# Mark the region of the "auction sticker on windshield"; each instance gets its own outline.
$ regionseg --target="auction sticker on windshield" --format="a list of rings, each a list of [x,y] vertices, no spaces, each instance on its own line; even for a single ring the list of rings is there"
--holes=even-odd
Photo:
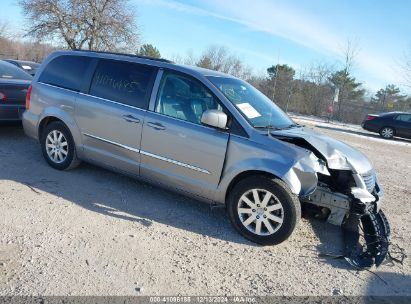
[[[246,118],[252,119],[258,117],[262,116],[261,115],[257,110],[248,103],[240,103],[242,104],[237,104],[237,107],[248,117]]]

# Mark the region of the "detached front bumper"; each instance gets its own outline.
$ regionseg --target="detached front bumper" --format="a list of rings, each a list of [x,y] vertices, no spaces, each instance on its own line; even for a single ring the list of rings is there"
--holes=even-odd
[[[385,259],[389,251],[390,237],[391,229],[387,219],[381,208],[384,192],[378,181],[376,174],[372,170],[371,174],[359,177],[354,177],[357,182],[357,187],[351,189],[353,199],[349,213],[342,226],[343,230],[345,247],[345,257],[348,262],[354,266],[360,268],[367,268],[375,265],[378,267]],[[360,243],[360,236],[362,233],[364,241]]]
[[[325,213],[328,222],[332,224],[342,226],[345,246],[344,258],[353,265],[360,268],[369,267],[373,265],[379,266],[384,260],[389,250],[390,226],[388,221],[381,208],[384,193],[374,172],[370,172],[370,174],[362,175],[353,175],[357,186],[351,188],[349,194],[344,194],[335,192],[323,185],[319,185],[313,194],[303,200],[303,202],[316,206],[324,216]]]

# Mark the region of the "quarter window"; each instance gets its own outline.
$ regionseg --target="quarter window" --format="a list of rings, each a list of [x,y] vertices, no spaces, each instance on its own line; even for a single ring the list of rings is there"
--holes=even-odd
[[[144,109],[148,108],[149,99],[155,75],[156,69],[152,67],[129,62],[110,60],[100,60],[94,74],[90,89],[90,95],[91,95]]]
[[[206,87],[201,83],[193,78],[179,74],[169,72],[164,74],[160,87],[156,103],[155,112],[197,124],[201,124],[201,117],[204,111],[212,109],[223,111],[223,109],[216,99]]]
[[[41,74],[39,78],[39,82],[41,82],[63,88],[79,92],[84,81],[84,78],[86,74],[86,71],[91,61],[91,57],[81,56],[59,56],[51,61],[45,68]]]

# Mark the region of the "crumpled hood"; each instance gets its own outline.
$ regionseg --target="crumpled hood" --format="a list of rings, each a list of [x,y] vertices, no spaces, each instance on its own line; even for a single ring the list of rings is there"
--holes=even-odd
[[[271,132],[273,136],[279,138],[300,138],[304,140],[318,151],[326,160],[329,169],[352,170],[356,173],[363,174],[368,172],[374,168],[370,160],[362,153],[356,149],[335,139],[320,133],[318,133],[313,130],[306,127],[297,127],[284,130],[276,130]]]

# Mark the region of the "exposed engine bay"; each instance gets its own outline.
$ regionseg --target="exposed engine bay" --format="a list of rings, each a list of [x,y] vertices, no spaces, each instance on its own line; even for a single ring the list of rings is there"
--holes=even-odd
[[[385,259],[389,251],[390,235],[390,227],[386,217],[381,209],[381,201],[383,193],[371,163],[364,155],[352,148],[340,142],[313,132],[311,133],[304,129],[304,132],[293,131],[275,132],[271,134],[278,139],[298,146],[312,152],[322,164],[325,169],[317,173],[318,179],[317,187],[312,193],[300,196],[304,213],[319,219],[325,220],[331,224],[341,226],[343,230],[344,250],[343,257],[352,265],[358,268],[367,268],[374,265],[379,266]]]

